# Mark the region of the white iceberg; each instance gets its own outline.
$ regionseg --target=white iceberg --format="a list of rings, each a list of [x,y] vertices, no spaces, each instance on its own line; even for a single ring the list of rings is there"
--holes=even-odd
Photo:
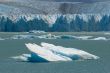
[[[79,59],[96,59],[100,58],[96,56],[81,50],[73,48],[67,48],[60,46],[56,46],[52,44],[44,43],[44,42],[40,44],[46,49],[48,49],[58,54],[59,54],[69,57],[74,60]]]
[[[25,44],[29,51],[30,49],[31,53],[32,54],[25,54],[18,56],[12,57],[12,58],[23,61],[39,62],[45,62],[60,61],[69,61],[76,60],[80,60],[84,59],[82,60],[87,59],[98,59],[99,57],[84,51],[78,49],[72,48],[68,48],[60,46],[55,46],[55,45],[43,42],[42,41],[41,46],[38,45],[34,43],[31,43]]]
[[[48,61],[67,61],[72,60],[70,58],[59,54],[54,54],[51,50],[47,49],[44,48],[46,47],[42,47],[36,44],[33,44],[30,43],[26,44],[27,48],[32,52],[45,59]]]

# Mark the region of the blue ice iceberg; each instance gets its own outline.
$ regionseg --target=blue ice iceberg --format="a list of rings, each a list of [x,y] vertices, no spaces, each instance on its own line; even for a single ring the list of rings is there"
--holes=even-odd
[[[61,46],[55,46],[55,45],[43,42],[42,41],[41,46],[38,45],[34,43],[31,43],[25,44],[29,51],[30,49],[31,53],[32,54],[24,54],[19,56],[13,57],[12,58],[21,60],[22,61],[38,62],[45,62],[60,61],[67,61],[78,60],[93,59],[98,59],[99,57],[84,51],[78,49],[72,48],[68,48]]]

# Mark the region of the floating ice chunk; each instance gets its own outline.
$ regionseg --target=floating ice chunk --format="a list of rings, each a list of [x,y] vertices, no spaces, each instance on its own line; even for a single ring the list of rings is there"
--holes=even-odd
[[[37,38],[44,39],[72,39],[85,40],[89,40],[87,39],[94,37],[92,36],[78,36],[66,35],[59,35],[55,36],[57,35],[48,34],[46,35],[37,36],[39,37]]]
[[[60,38],[63,39],[76,39],[71,35],[60,35]]]
[[[12,58],[20,61],[29,61],[28,58],[31,57],[31,54],[23,54],[19,56],[10,57]]]
[[[96,38],[90,40],[109,40],[105,37],[98,37]]]
[[[19,56],[10,57],[18,61],[29,62],[49,62],[43,58],[42,58],[38,55],[34,53],[30,53],[32,54],[23,54]]]
[[[74,39],[83,40],[87,40],[93,37],[94,36],[78,36],[66,35],[61,35],[60,38],[63,39]]]
[[[44,43],[44,42],[40,44],[44,47],[46,48],[44,49],[48,49],[55,52],[56,53],[66,56],[67,56],[73,59],[73,60],[82,59],[98,59],[99,57],[86,52],[78,49],[72,48],[67,48],[60,46],[56,46],[52,44]]]
[[[61,37],[59,36],[54,35],[50,34],[46,34],[48,35],[44,35],[38,36],[38,38],[43,39],[57,39]]]
[[[87,39],[94,37],[92,36],[72,36],[75,38],[81,40],[89,40]]]
[[[30,51],[35,53],[41,57],[47,60],[48,61],[71,61],[72,59],[68,57],[58,54],[56,54],[51,51],[40,46],[36,44],[32,44],[30,43],[25,45],[27,46],[27,47]]]
[[[0,40],[6,40],[4,39],[0,37]]]
[[[32,39],[37,37],[34,35],[15,35],[10,38],[12,39]]]
[[[103,33],[106,35],[110,35],[110,32],[106,32],[108,33]]]
[[[33,30],[29,31],[29,33],[47,33],[44,31],[36,30]]]

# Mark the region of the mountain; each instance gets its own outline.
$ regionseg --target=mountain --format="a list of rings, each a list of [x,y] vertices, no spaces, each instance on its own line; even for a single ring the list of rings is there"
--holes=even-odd
[[[25,15],[32,14],[46,14],[44,15],[49,14],[83,14],[81,13],[88,14],[110,14],[110,1],[104,0],[106,1],[93,0],[87,1],[89,0],[81,0],[75,1],[77,0],[63,0],[65,1],[61,0],[60,1],[56,0],[40,0],[42,1],[38,0],[0,0],[0,14],[3,15],[3,14],[8,15],[16,15],[27,14]]]
[[[25,31],[36,30],[53,31],[89,31],[110,31],[110,1],[108,0],[89,0],[0,0],[0,31],[13,32],[18,31],[16,32]]]

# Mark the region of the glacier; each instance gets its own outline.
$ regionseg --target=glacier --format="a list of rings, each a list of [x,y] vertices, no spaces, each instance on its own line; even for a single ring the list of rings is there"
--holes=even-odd
[[[61,46],[56,46],[56,45],[43,42],[42,41],[41,45],[38,45],[34,43],[27,43],[25,44],[28,49],[31,53],[32,54],[23,54],[19,56],[10,57],[16,60],[24,61],[29,62],[55,62],[59,61],[57,62],[66,61],[80,60],[93,59],[98,59],[99,57],[84,51],[79,49],[73,48],[68,48]]]
[[[110,31],[109,27],[110,25],[109,26],[110,20],[109,22],[110,18],[110,14],[63,14],[65,15],[61,14],[49,14],[45,15],[41,14],[34,14],[24,15],[26,14],[17,16],[13,15],[9,16],[5,15],[0,15],[0,27],[1,27],[0,31],[4,32],[8,31],[6,32],[33,32],[33,30],[39,31],[52,32],[82,32],[80,31],[88,32],[92,32],[95,31],[93,32],[103,31],[101,32],[106,31]],[[7,27],[9,28],[6,28]]]
[[[25,21],[29,21],[35,19],[41,20],[39,19],[41,19],[47,23],[48,23],[50,27],[56,22],[56,20],[62,16],[64,18],[66,18],[68,23],[69,23],[77,18],[77,16],[84,21],[87,22],[93,17],[94,17],[96,22],[101,21],[102,17],[106,15],[107,15],[109,18],[110,14],[49,14],[45,15],[41,14],[32,14],[24,15],[26,14],[16,15],[10,15],[10,16],[3,14],[5,15],[0,15],[0,17],[4,17],[5,19],[8,18],[14,22],[16,22],[20,20],[22,17]]]

